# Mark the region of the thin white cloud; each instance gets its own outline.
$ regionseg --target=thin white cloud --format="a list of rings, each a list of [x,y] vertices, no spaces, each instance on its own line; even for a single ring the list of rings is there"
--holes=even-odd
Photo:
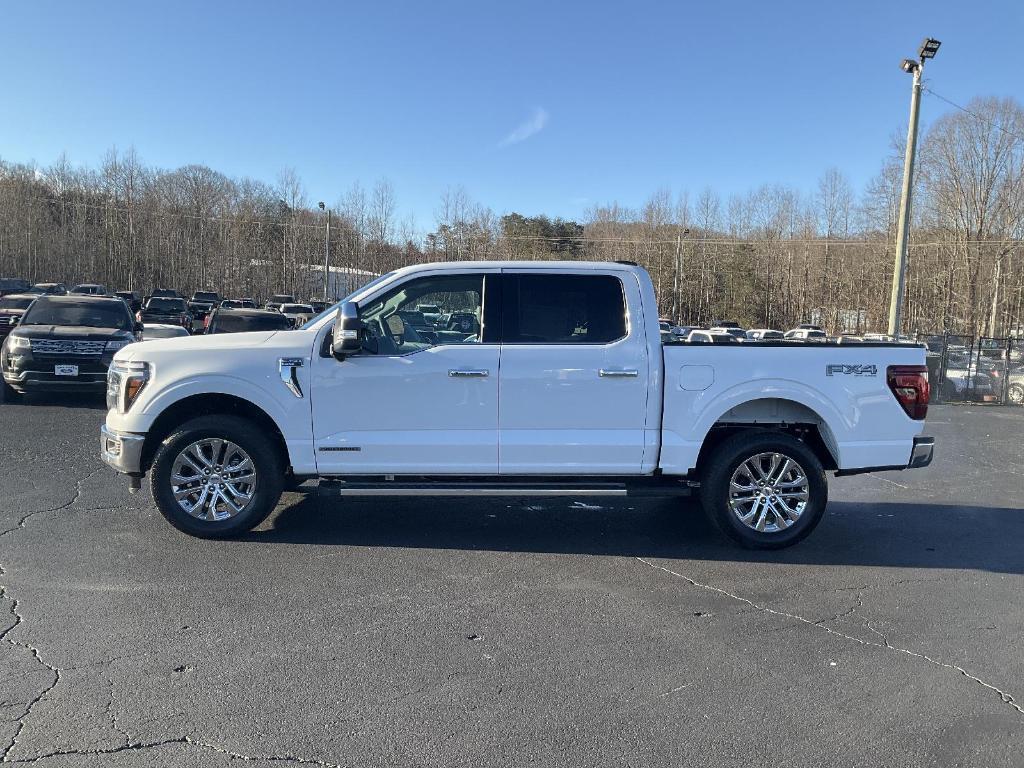
[[[500,148],[520,143],[539,133],[547,124],[549,117],[547,111],[540,107],[536,107],[530,117],[519,125],[497,144]]]

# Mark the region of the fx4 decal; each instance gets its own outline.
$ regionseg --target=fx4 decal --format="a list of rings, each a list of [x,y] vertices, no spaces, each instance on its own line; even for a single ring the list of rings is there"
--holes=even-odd
[[[877,376],[877,366],[874,364],[828,364],[826,367],[826,376],[838,375],[873,376]]]

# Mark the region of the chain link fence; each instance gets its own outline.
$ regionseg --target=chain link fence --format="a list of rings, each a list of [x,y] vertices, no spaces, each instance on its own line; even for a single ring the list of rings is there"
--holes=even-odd
[[[945,333],[917,333],[915,339],[927,347],[927,359],[932,387],[932,402],[970,402],[1017,406],[1024,405],[1024,339],[1013,337],[976,337]]]

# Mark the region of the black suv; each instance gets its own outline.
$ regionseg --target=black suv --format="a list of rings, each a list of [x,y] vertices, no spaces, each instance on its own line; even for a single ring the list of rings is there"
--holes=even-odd
[[[5,387],[20,393],[38,390],[86,390],[101,393],[105,391],[107,370],[116,351],[136,340],[141,328],[133,319],[122,299],[90,296],[43,296],[36,297],[16,327],[11,331],[0,350],[0,361]]]
[[[143,323],[157,323],[179,325],[192,331],[192,317],[188,309],[186,302],[183,298],[170,298],[154,296],[148,299],[145,305],[136,315],[137,319]]]
[[[221,307],[214,311],[210,317],[206,332],[207,334],[230,333],[254,331],[267,331],[286,330],[291,328],[291,323],[288,317],[279,312],[250,309],[231,309]]]
[[[214,310],[221,304],[221,298],[217,292],[211,291],[195,291],[188,303],[189,309],[195,321],[203,321]]]
[[[65,283],[38,283],[33,285],[24,292],[28,293],[44,295],[66,295],[68,292]]]
[[[0,278],[0,297],[11,294],[20,294],[30,289],[31,283],[27,280],[15,278]]]
[[[10,294],[0,298],[0,343],[19,322],[26,310],[37,297],[33,295],[19,294]]]

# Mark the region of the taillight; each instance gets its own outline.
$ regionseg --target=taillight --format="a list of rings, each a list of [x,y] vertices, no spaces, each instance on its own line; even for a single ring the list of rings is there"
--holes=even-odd
[[[925,420],[930,397],[930,387],[927,367],[922,365],[911,366],[888,366],[887,371],[887,383],[895,397],[909,417],[915,420]]]
[[[211,315],[207,315],[204,317],[204,321],[203,323],[204,329],[208,329],[210,323]]]

